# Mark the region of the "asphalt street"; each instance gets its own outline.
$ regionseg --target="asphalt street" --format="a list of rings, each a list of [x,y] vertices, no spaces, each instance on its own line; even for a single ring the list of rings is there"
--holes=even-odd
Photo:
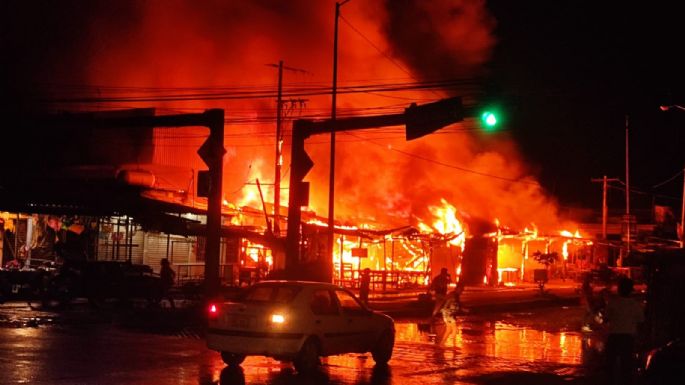
[[[32,311],[22,304],[0,305],[0,369],[4,384],[53,384],[57,385],[102,384],[346,384],[422,385],[451,383],[458,384],[590,384],[599,382],[597,372],[602,339],[593,334],[582,334],[580,329],[583,310],[579,306],[538,308],[525,312],[508,312],[465,315],[459,319],[457,331],[443,347],[435,344],[435,334],[440,332],[440,325],[432,325],[427,319],[397,320],[397,338],[393,358],[387,367],[376,367],[369,354],[350,354],[322,359],[321,370],[314,374],[300,375],[289,364],[262,357],[248,357],[239,369],[225,367],[217,353],[206,349],[201,332],[183,327],[173,328],[135,327],[136,322],[82,309],[56,313]]]

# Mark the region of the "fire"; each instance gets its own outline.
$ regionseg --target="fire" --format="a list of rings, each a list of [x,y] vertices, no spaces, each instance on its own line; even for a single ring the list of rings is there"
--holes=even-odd
[[[288,139],[285,135],[285,159],[275,159],[275,130],[274,112],[276,72],[271,68],[253,63],[272,63],[274,58],[287,57],[292,67],[305,67],[309,78],[290,72],[284,75],[284,92],[294,92],[302,84],[329,83],[330,36],[318,32],[332,29],[331,5],[326,2],[289,2],[289,17],[283,17],[261,2],[215,2],[199,8],[190,0],[172,2],[162,10],[150,3],[121,9],[127,19],[138,21],[121,30],[122,26],[101,15],[93,15],[92,31],[81,41],[92,55],[69,55],[72,65],[54,68],[85,68],[83,79],[74,79],[70,83],[97,86],[97,94],[76,95],[103,98],[98,108],[156,107],[159,111],[192,112],[208,108],[226,109],[224,186],[226,207],[233,203],[232,224],[250,225],[246,208],[263,209],[255,181],[259,179],[266,204],[274,201],[273,167],[277,161],[284,166],[281,203],[284,208],[288,200]],[[372,219],[389,227],[405,225],[428,206],[432,220],[417,225],[423,234],[438,234],[463,251],[468,230],[452,202],[458,202],[459,211],[480,218],[497,217],[498,239],[505,224],[518,231],[534,217],[544,231],[558,228],[555,203],[529,175],[512,142],[505,138],[486,145],[477,136],[447,127],[440,132],[446,135],[430,135],[407,144],[402,135],[389,134],[382,140],[367,132],[342,138],[337,148],[336,197],[335,219],[358,223]],[[398,6],[393,2],[352,2],[345,7],[346,19],[356,28],[341,28],[340,79],[343,85],[365,87],[394,83],[398,78],[437,79],[471,78],[479,74],[495,46],[494,24],[483,2],[415,2]],[[167,178],[173,184],[195,192],[195,172],[206,167],[196,153],[206,136],[206,129],[155,128],[153,163],[176,168]],[[398,92],[340,93],[339,108],[349,115],[402,110],[388,103],[388,96],[417,101],[443,94],[442,90],[418,91],[399,83]],[[324,214],[327,206],[329,144],[324,137],[308,140],[307,151],[315,165],[306,178],[311,183],[310,210]],[[413,241],[400,240],[408,269],[424,269],[429,254]],[[331,94],[327,91],[308,96],[306,116],[326,117]],[[303,111],[289,111],[284,127],[286,133]],[[345,240],[337,263],[356,259],[346,254],[352,243]],[[405,70],[379,55],[377,46],[392,54]],[[527,239],[538,239],[538,230],[536,225],[521,234]],[[428,50],[422,37],[428,33],[437,41]],[[359,30],[376,45],[364,44],[353,31]],[[423,34],[407,33],[419,26],[426,29]],[[106,39],[108,50],[92,49],[102,46],[100,39]],[[118,102],[106,102],[108,97],[121,97]],[[358,230],[353,226],[335,226],[349,230]],[[189,96],[210,95],[206,100]],[[429,206],[441,197],[439,206]],[[502,179],[523,182],[510,184]]]
[[[270,269],[273,265],[273,256],[271,253],[271,249],[261,244],[245,239],[243,242],[242,253],[250,259],[252,263],[263,263],[267,264]]]
[[[429,210],[436,219],[433,222],[431,227],[422,222],[418,222],[419,230],[426,233],[432,233],[436,232],[450,238],[449,243],[455,246],[460,247],[463,252],[466,238],[466,233],[464,227],[457,217],[457,209],[443,198],[441,200],[442,206],[429,206]]]
[[[564,230],[562,230],[559,232],[561,236],[569,238],[582,238],[582,237],[579,230],[576,230],[575,234],[570,232],[571,231]]]
[[[533,230],[529,230],[528,227],[525,227],[523,234],[525,234],[527,239],[537,239],[538,237],[538,230],[537,226],[533,223],[531,223],[532,229]]]

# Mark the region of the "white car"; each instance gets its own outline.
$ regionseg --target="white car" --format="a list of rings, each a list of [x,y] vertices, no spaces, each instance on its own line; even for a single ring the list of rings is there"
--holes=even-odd
[[[264,281],[251,286],[240,300],[209,305],[209,319],[206,337],[208,348],[219,351],[224,362],[229,365],[238,365],[249,355],[269,356],[281,361],[292,361],[299,372],[313,370],[319,363],[319,357],[355,352],[359,353],[370,352],[376,364],[386,364],[392,356],[395,336],[394,321],[389,317],[368,309],[348,290],[329,283],[294,281]]]

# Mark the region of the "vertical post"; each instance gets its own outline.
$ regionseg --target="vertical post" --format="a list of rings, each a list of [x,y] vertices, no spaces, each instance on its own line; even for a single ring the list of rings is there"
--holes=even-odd
[[[19,253],[18,248],[19,244],[18,243],[19,238],[18,229],[19,231],[20,214],[18,213],[17,212],[14,227],[14,243],[13,256],[18,262],[19,260]]]
[[[396,279],[395,272],[395,240],[391,238],[391,284]]]
[[[130,228],[133,224],[129,217],[127,216],[126,222],[127,246],[127,258],[129,263],[133,262],[132,261],[132,254],[133,234],[133,230],[134,229]]]
[[[119,238],[120,222],[120,218],[117,217],[116,221],[116,236],[113,240],[112,245],[112,260],[118,260],[119,254],[119,243],[120,245]]]
[[[681,212],[681,222],[680,220],[681,228],[681,248],[685,248],[685,166],[683,169],[683,194]]]
[[[278,85],[277,108],[276,140],[276,150],[274,188],[274,222],[273,229],[274,233],[277,237],[280,236],[280,186],[282,157],[282,135],[281,131],[282,111],[282,88],[283,66],[283,61],[280,59],[278,69]]]
[[[166,254],[165,256],[168,260],[170,256],[170,250],[171,244],[170,237],[170,233],[167,233],[166,251]]]
[[[627,222],[626,249],[626,254],[630,253],[631,233],[631,228],[630,207],[630,190],[629,167],[629,117],[627,114],[625,117],[625,162],[626,184],[626,218]],[[623,254],[620,254],[618,261],[618,267],[622,267],[623,263]]]
[[[608,176],[604,175],[603,180],[603,194],[602,217],[602,237],[605,241],[607,238],[607,218],[608,214],[607,201],[607,177]]]
[[[205,275],[206,293],[209,298],[218,293],[220,287],[219,264],[221,224],[222,184],[223,162],[223,157],[225,150],[223,146],[224,136],[224,111],[221,109],[213,109],[205,111],[205,113],[210,131],[209,139],[209,153],[212,155],[208,157],[209,176],[210,182],[208,197],[207,224],[207,232],[205,250]]]
[[[333,260],[334,246],[334,200],[335,168],[335,141],[337,95],[337,70],[338,48],[338,29],[340,10],[341,5],[347,1],[341,3],[336,2],[335,12],[334,33],[333,62],[332,102],[331,113],[330,153],[329,191],[328,218],[328,254],[331,261]],[[344,276],[344,271],[341,254],[340,273],[341,281]]]

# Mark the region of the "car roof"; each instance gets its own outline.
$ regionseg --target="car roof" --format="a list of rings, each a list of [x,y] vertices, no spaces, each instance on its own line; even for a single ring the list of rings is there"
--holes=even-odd
[[[290,280],[267,280],[261,281],[254,285],[296,285],[306,287],[314,287],[330,289],[340,289],[340,287],[331,283],[325,282],[306,281]]]

